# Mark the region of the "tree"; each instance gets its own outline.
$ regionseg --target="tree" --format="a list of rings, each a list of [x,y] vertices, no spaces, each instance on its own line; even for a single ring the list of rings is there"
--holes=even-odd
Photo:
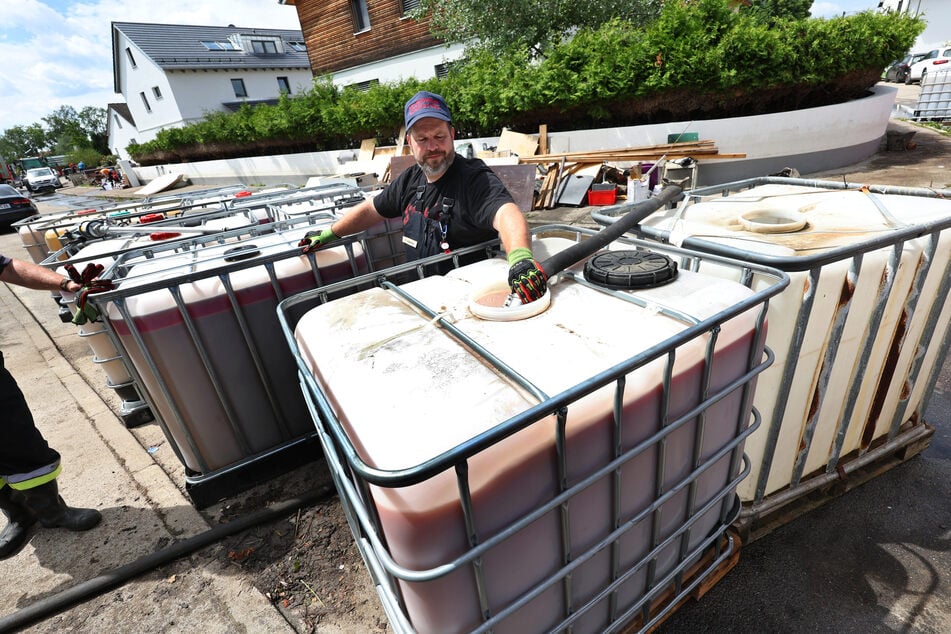
[[[810,17],[813,0],[753,0],[747,10],[751,15],[764,22],[771,23],[783,19],[804,19]]]
[[[431,30],[435,36],[448,42],[469,44],[475,41],[484,46],[500,50],[512,47],[529,47],[541,52],[581,28],[595,28],[616,17],[636,23],[646,23],[657,17],[663,4],[663,0],[422,0],[414,15],[418,20],[431,15]]]
[[[0,152],[8,162],[15,158],[38,155],[48,149],[49,145],[47,133],[37,122],[28,126],[14,126],[6,130],[0,138]]]
[[[107,113],[106,109],[92,106],[86,106],[78,113],[78,117],[80,124],[92,143],[92,148],[103,154],[109,154],[107,126]]]
[[[65,154],[78,148],[90,146],[91,140],[80,122],[78,112],[71,106],[63,105],[42,119],[48,127],[48,136],[57,154]]]

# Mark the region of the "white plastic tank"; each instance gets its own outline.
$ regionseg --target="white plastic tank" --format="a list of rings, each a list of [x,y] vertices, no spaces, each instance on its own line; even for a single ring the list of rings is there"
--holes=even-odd
[[[314,375],[360,459],[373,469],[395,472],[416,468],[469,442],[538,403],[538,399],[394,293],[376,288],[316,306],[301,317],[293,331],[302,360]],[[479,320],[466,310],[472,292],[508,275],[506,261],[494,258],[400,287],[444,316],[473,340],[551,397],[682,333],[692,324],[666,315],[660,307],[674,308],[701,321],[752,296],[752,292],[739,283],[686,271],[667,286],[632,292],[648,305],[642,307],[567,279],[552,286],[550,309],[528,320],[499,322]],[[482,544],[559,493],[554,414],[476,453],[467,462],[475,535]],[[369,486],[389,555],[400,565],[415,571],[447,566],[470,547],[456,475],[451,469],[406,487]],[[629,520],[691,471],[694,450],[708,458],[737,435],[742,406],[740,389],[707,410],[702,434],[696,418],[619,468],[621,515]],[[669,412],[664,413],[664,357],[626,375],[620,445],[631,449],[698,403],[710,333],[680,343],[668,391]],[[564,565],[561,516],[555,508],[488,550],[481,559],[489,610],[494,614]],[[473,567],[467,564],[431,581],[398,583],[414,630],[421,632],[466,632],[482,623]],[[572,486],[613,459],[614,387],[607,385],[568,406],[565,486]],[[691,509],[683,488],[617,541],[619,569],[627,571],[651,551],[653,538],[663,540],[682,526],[688,514],[728,486],[731,477],[729,453],[698,478],[696,502]],[[571,499],[567,533],[572,553],[583,553],[616,528],[612,523],[613,482],[607,475]],[[721,388],[745,373],[755,353],[756,310],[749,310],[723,324],[712,355],[712,390]],[[547,631],[562,619],[564,585],[557,583],[492,629],[497,632]],[[611,548],[596,554],[573,573],[570,587],[574,606],[590,600],[611,581]],[[716,507],[704,513],[682,544],[679,538],[658,552],[653,570],[655,581],[677,564],[677,553],[708,537],[723,509]],[[618,606],[628,606],[644,595],[649,572],[645,564],[618,589]],[[574,625],[574,632],[602,632],[610,617],[606,598]]]
[[[277,323],[276,304],[281,298],[318,286],[308,257],[300,255],[297,243],[310,227],[252,237],[235,244],[218,245],[151,258],[121,258],[129,270],[118,282],[122,311],[114,300],[107,303],[107,317],[149,395],[155,414],[161,417],[187,468],[198,474],[208,473],[280,445],[313,429],[303,403],[291,359]],[[314,253],[322,284],[351,277],[367,269],[360,244],[354,244],[356,271],[343,246]],[[268,264],[243,268],[249,261],[284,253],[288,256]],[[144,285],[158,283],[158,290],[138,291]],[[179,296],[184,313],[175,299]]]
[[[746,444],[754,470],[738,490],[745,501],[762,498],[808,479],[813,474],[835,471],[836,465],[864,452],[916,416],[922,402],[926,378],[933,369],[951,317],[945,283],[951,263],[951,231],[929,231],[899,240],[900,231],[915,224],[939,223],[951,218],[951,202],[939,198],[877,193],[864,189],[833,189],[803,184],[767,183],[725,195],[715,191],[693,203],[654,214],[643,223],[647,231],[663,232],[674,243],[705,250],[697,240],[734,249],[741,255],[789,271],[791,285],[770,303],[768,345],[776,354],[776,363],[760,378],[755,405],[763,414],[764,425]],[[805,261],[838,250],[828,261],[814,266]],[[855,258],[868,242],[883,239],[882,245]],[[793,375],[784,374],[789,363],[796,363]],[[804,328],[800,344],[795,341],[797,328]],[[700,270],[712,274],[722,273],[709,266]],[[784,395],[783,381],[791,382]]]

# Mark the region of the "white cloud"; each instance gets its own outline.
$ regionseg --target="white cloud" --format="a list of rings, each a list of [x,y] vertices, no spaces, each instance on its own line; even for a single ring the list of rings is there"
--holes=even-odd
[[[279,4],[277,0],[204,0],[194,3],[179,3],[158,13],[150,1],[119,2],[102,0],[8,0],[4,2],[3,19],[0,28],[0,132],[16,125],[42,124],[42,118],[65,104],[80,110],[86,106],[104,107],[109,103],[121,101],[121,96],[113,92],[111,37],[110,24],[114,21],[223,26],[230,24],[288,29],[301,29],[295,8]]]

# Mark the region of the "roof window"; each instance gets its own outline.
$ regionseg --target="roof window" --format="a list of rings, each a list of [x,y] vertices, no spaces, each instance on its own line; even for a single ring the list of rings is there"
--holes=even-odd
[[[208,50],[233,51],[240,50],[235,44],[227,40],[220,41],[200,41]]]

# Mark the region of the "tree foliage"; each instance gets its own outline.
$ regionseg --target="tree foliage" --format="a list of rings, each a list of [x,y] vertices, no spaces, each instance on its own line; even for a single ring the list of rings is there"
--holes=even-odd
[[[8,161],[12,161],[19,157],[53,154],[69,154],[76,151],[90,149],[99,154],[108,154],[108,140],[106,132],[106,109],[88,106],[77,112],[73,106],[62,105],[36,123],[25,126],[14,126],[4,131],[0,138],[0,154]]]
[[[658,17],[663,0],[422,0],[414,15],[418,17],[430,16],[430,26],[434,35],[448,42],[469,44],[475,41],[492,50],[507,49],[511,47],[527,47],[545,51],[579,29],[596,29],[613,18],[621,19],[637,24],[645,24]]]
[[[752,0],[750,6],[744,10],[762,22],[772,23],[782,19],[802,19],[809,18],[813,0]]]
[[[403,120],[403,103],[419,89],[443,93],[453,112],[455,126],[460,137],[497,136],[503,127],[529,132],[546,122],[551,130],[572,129],[757,114],[835,103],[864,96],[890,61],[904,55],[924,26],[921,20],[907,15],[864,13],[832,19],[778,19],[774,24],[748,11],[733,11],[725,0],[667,0],[659,17],[647,26],[615,18],[595,28],[579,28],[571,38],[550,47],[542,57],[535,56],[529,43],[496,51],[483,47],[469,52],[466,59],[454,65],[445,79],[413,80],[376,85],[366,92],[338,88],[326,79],[317,80],[309,90],[271,106],[244,107],[235,114],[214,113],[200,123],[161,131],[153,141],[128,148],[136,161],[171,162],[353,147],[371,136],[384,143],[395,140]]]

